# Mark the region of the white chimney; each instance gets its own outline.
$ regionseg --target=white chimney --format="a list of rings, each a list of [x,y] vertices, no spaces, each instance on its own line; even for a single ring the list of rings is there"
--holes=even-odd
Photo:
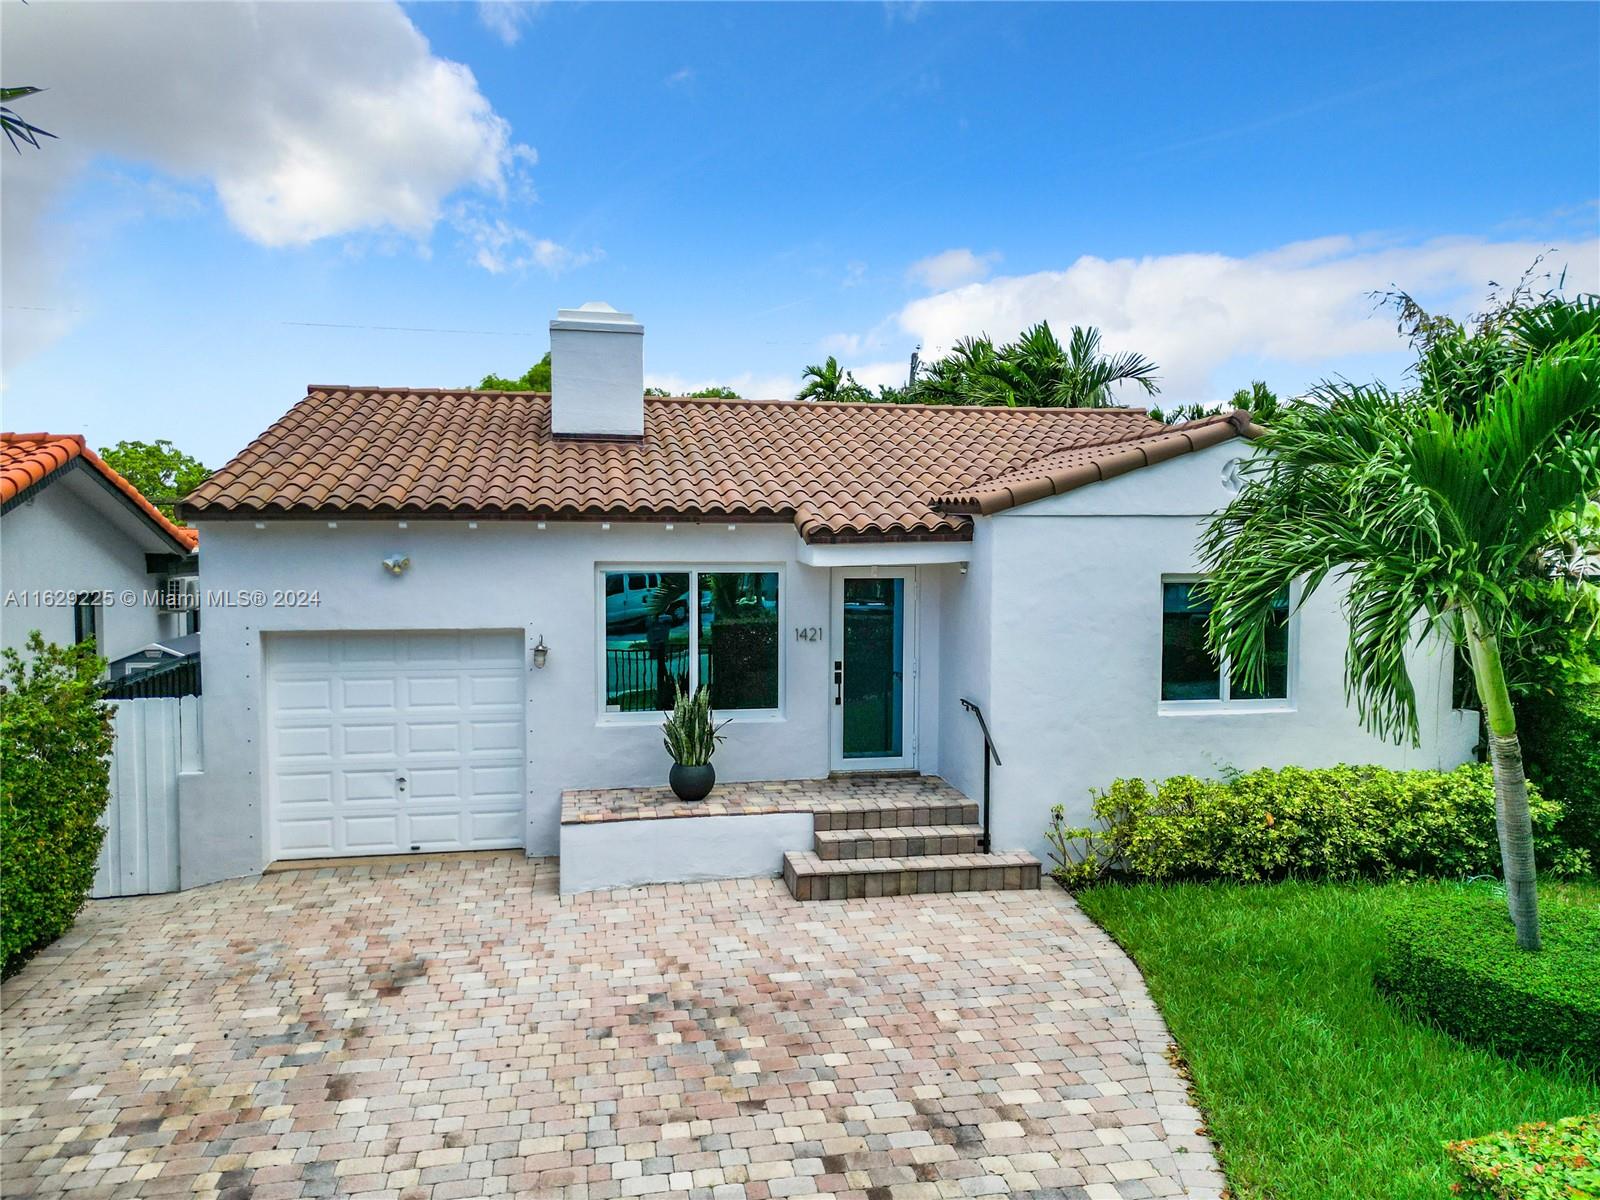
[[[549,325],[552,360],[552,432],[557,435],[584,437],[642,437],[644,430],[643,371],[643,328],[630,314],[619,312],[606,303],[590,302],[577,309],[561,309]]]

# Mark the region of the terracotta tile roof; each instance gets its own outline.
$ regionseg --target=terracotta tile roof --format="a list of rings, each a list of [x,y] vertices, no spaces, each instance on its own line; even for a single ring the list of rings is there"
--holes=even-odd
[[[74,460],[80,459],[103,476],[166,535],[186,549],[193,550],[199,541],[197,530],[174,525],[126,479],[104,462],[86,443],[82,434],[0,433],[0,503],[9,503]]]
[[[1163,426],[1152,434],[1115,444],[1063,449],[1044,455],[1008,472],[985,479],[967,490],[937,496],[935,504],[942,512],[989,514],[1074,489],[1240,436],[1255,437],[1261,430],[1243,409],[1177,425]]]
[[[183,501],[184,515],[202,518],[314,515],[438,515],[567,519],[728,519],[793,521],[808,542],[888,538],[962,539],[970,536],[970,509],[939,504],[938,498],[977,496],[1027,477],[1032,463],[1051,471],[1058,455],[1084,451],[1091,459],[1110,458],[1132,443],[1170,439],[1172,432],[1137,409],[1030,409],[648,398],[644,438],[620,440],[553,438],[547,394],[313,387],[306,398]]]

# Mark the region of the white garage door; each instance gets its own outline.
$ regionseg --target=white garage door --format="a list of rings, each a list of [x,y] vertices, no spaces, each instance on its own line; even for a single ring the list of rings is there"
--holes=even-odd
[[[521,633],[476,632],[283,635],[268,638],[268,721],[271,818],[276,859],[522,846],[524,823],[524,696]]]

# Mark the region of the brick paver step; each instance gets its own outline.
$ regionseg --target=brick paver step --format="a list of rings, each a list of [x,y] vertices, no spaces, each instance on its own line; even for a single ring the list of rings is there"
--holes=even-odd
[[[903,827],[932,827],[975,824],[979,818],[978,804],[952,792],[946,797],[935,796],[888,800],[875,800],[870,803],[839,801],[822,804],[813,809],[814,826],[817,831],[852,830]]]
[[[968,853],[844,860],[823,859],[813,852],[789,851],[784,856],[783,876],[792,896],[800,900],[843,899],[975,891],[1039,889],[1041,865],[1033,855],[1019,850],[990,854]]]
[[[940,854],[972,854],[980,851],[983,834],[982,827],[977,825],[949,825],[945,826],[896,826],[883,828],[820,830],[815,833],[815,853],[823,860],[848,860],[913,857]]]

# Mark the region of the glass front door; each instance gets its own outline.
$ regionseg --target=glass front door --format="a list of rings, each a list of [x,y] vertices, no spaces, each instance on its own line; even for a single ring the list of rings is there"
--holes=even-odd
[[[912,635],[914,589],[910,572],[882,570],[874,575],[837,573],[834,582],[834,769],[849,770],[913,767],[912,695],[914,640]]]

